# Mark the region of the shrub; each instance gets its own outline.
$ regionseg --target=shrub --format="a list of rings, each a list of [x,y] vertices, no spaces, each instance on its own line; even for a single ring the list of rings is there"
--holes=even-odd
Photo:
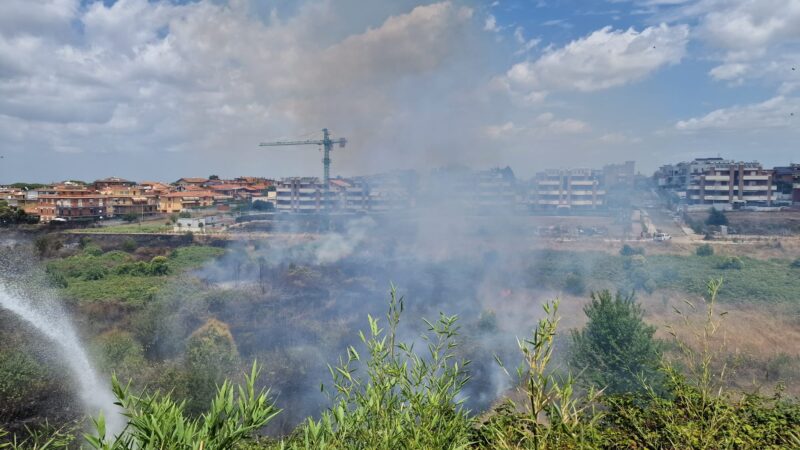
[[[93,242],[91,238],[87,236],[82,236],[79,240],[79,248],[84,249],[88,245],[92,243]]]
[[[464,448],[469,444],[472,421],[463,406],[462,388],[469,378],[464,369],[469,362],[456,360],[457,317],[441,314],[437,322],[426,322],[429,332],[421,337],[427,342],[425,357],[418,355],[411,345],[397,341],[397,331],[403,306],[403,299],[398,297],[392,288],[386,329],[380,328],[378,319],[369,317],[369,333],[361,333],[361,340],[367,351],[364,359],[354,347],[348,347],[347,357],[330,370],[333,377],[333,406],[317,420],[309,418],[297,433],[300,438],[288,448],[375,449],[425,449]]]
[[[725,270],[738,270],[743,269],[744,265],[742,259],[736,256],[730,256],[732,257],[726,257],[716,266],[720,269]]]
[[[103,250],[97,245],[93,243],[88,243],[83,247],[83,251],[86,255],[95,256],[100,256],[103,254]]]
[[[644,324],[642,307],[635,302],[632,295],[624,296],[619,292],[614,296],[608,291],[591,293],[591,302],[582,309],[589,320],[581,331],[573,331],[572,338],[570,365],[575,371],[592,384],[610,394],[645,390],[643,379],[651,383],[658,378],[661,350],[660,344],[654,339],[655,327]]]
[[[135,251],[137,247],[137,244],[135,240],[129,237],[125,239],[121,245],[121,249],[124,251],[129,253]]]
[[[187,211],[183,211],[178,214],[179,219],[180,218],[191,218],[191,213]]]
[[[714,250],[712,246],[709,244],[703,244],[696,248],[696,255],[699,256],[703,257],[707,256],[711,256],[714,254]]]
[[[164,256],[156,256],[150,261],[149,268],[149,273],[152,275],[159,276],[166,275],[170,272],[170,268],[168,264],[168,258]]]
[[[105,278],[108,273],[108,269],[100,265],[93,264],[86,267],[82,272],[82,276],[83,280],[89,281],[98,280]]]
[[[191,396],[186,409],[192,413],[199,413],[206,402],[213,397],[217,385],[230,375],[239,362],[239,354],[233,337],[227,324],[212,318],[192,333],[187,342],[185,356],[186,368],[189,375],[186,387]]]
[[[40,257],[44,257],[49,256],[61,249],[63,246],[63,242],[54,235],[46,235],[38,237],[34,241],[34,245]]]
[[[635,248],[627,244],[624,244],[619,253],[623,256],[644,255],[645,251],[644,252],[644,248]]]
[[[121,406],[125,410],[128,423],[124,433],[117,437],[107,437],[105,418],[101,416],[94,421],[95,434],[85,436],[90,446],[98,450],[117,449],[198,449],[230,450],[238,447],[240,442],[266,425],[280,412],[269,398],[269,391],[255,389],[255,384],[260,372],[259,368],[254,362],[250,375],[245,377],[245,385],[236,388],[228,381],[223,382],[215,391],[215,396],[202,416],[191,418],[185,414],[184,405],[173,400],[169,394],[131,394],[129,385],[123,388],[115,377],[112,378],[112,389]]]
[[[795,268],[800,268],[800,258],[796,258],[791,264],[792,267]]]
[[[568,293],[575,295],[580,295],[586,292],[586,287],[585,282],[583,277],[575,273],[571,273],[565,278],[564,285],[564,290]]]
[[[715,208],[712,208],[709,213],[709,215],[706,221],[706,225],[717,226],[728,226],[729,222],[724,212]]]

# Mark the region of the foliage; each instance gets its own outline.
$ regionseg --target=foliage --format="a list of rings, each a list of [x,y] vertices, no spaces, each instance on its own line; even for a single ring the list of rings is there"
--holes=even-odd
[[[469,378],[465,370],[469,361],[457,361],[455,354],[457,332],[456,317],[441,315],[436,323],[426,321],[429,333],[422,335],[427,351],[424,357],[417,354],[411,345],[397,341],[397,329],[403,309],[403,299],[396,296],[396,291],[392,287],[386,330],[380,327],[378,319],[369,317],[369,335],[359,334],[367,352],[365,360],[354,347],[348,347],[347,359],[341,359],[338,365],[329,369],[333,378],[333,406],[317,420],[309,418],[296,433],[297,437],[285,446],[292,449],[448,449],[465,448],[469,442],[471,421],[462,405],[461,390]]]
[[[743,269],[744,265],[742,259],[736,256],[729,256],[731,257],[726,257],[719,262],[718,268],[724,270],[739,270]]]
[[[6,200],[0,200],[0,225],[19,224],[32,224],[38,222],[38,216],[29,215],[22,209],[9,206]]]
[[[191,218],[191,213],[187,211],[183,211],[178,214],[179,219],[180,218]]]
[[[131,372],[144,365],[144,352],[142,346],[130,332],[118,330],[112,330],[102,334],[96,338],[94,345],[99,356],[100,367],[106,372]]]
[[[200,413],[205,402],[212,397],[216,389],[217,384],[223,382],[227,376],[231,375],[239,363],[238,349],[227,325],[215,319],[211,318],[203,325],[192,333],[187,342],[185,354],[185,360],[188,376],[186,389],[190,396],[187,406],[188,411],[192,413]]]
[[[124,240],[120,247],[123,251],[130,253],[136,250],[137,246],[137,244],[135,240],[129,237]]]
[[[661,350],[659,343],[654,339],[655,327],[644,324],[642,307],[634,299],[632,295],[625,296],[618,292],[613,296],[608,290],[591,293],[591,302],[582,308],[589,321],[582,330],[572,332],[572,344],[570,362],[572,369],[591,384],[603,390],[608,394],[616,394],[640,391],[646,386],[658,388],[660,384],[658,370],[660,362]]]
[[[566,278],[564,282],[564,289],[566,292],[576,296],[584,294],[586,290],[586,287],[584,279],[581,275],[574,273],[570,273]]]
[[[83,252],[69,257],[48,261],[46,269],[49,280],[53,286],[63,288],[68,297],[85,301],[108,300],[117,300],[134,304],[140,304],[152,299],[161,287],[165,285],[170,275],[200,266],[210,259],[222,255],[225,250],[214,247],[194,246],[182,247],[174,250],[169,257],[155,256],[148,262],[135,260],[133,256],[123,251],[112,251],[103,253],[95,244],[87,243]]]
[[[234,449],[239,442],[267,424],[280,412],[269,398],[269,391],[256,391],[255,384],[260,372],[258,365],[254,362],[249,376],[245,377],[244,386],[235,387],[227,380],[218,388],[209,408],[200,417],[192,418],[185,414],[185,404],[176,402],[168,395],[158,393],[134,395],[130,391],[130,385],[123,388],[114,376],[112,380],[112,388],[119,403],[126,412],[128,423],[124,431],[118,436],[107,436],[105,421],[102,415],[94,421],[95,433],[85,437],[91,447],[100,450],[128,450],[151,449],[190,450],[202,449],[225,450]]]
[[[791,264],[792,267],[795,268],[800,268],[800,258],[796,258]]]
[[[132,223],[138,221],[141,215],[131,212],[123,215],[121,218],[124,222],[128,223]]]
[[[653,281],[655,290],[663,289],[702,296],[706,290],[707,280],[724,276],[729,271],[718,266],[726,257],[717,255],[705,257],[693,255],[657,254],[647,257],[646,264],[631,271],[633,257],[624,257],[597,251],[546,250],[533,253],[527,272],[526,284],[532,288],[548,287],[554,289],[563,289],[565,278],[579,266],[588,286],[628,291],[643,288],[648,279]],[[721,297],[727,302],[752,302],[778,304],[796,304],[800,281],[797,275],[797,269],[791,268],[791,260],[771,259],[760,259],[740,256],[743,266],[734,277],[729,277],[721,290]]]
[[[705,222],[706,225],[717,226],[727,226],[729,223],[728,219],[724,212],[715,208],[712,208],[709,213],[709,215]]]
[[[59,239],[57,235],[52,234],[48,234],[37,237],[34,241],[34,246],[39,256],[44,257],[50,256],[59,250],[63,247],[63,242]]]
[[[274,203],[261,200],[255,200],[252,204],[252,209],[258,211],[272,211],[275,209],[273,204]]]
[[[602,417],[593,407],[600,394],[592,389],[582,398],[575,394],[573,377],[569,375],[563,380],[555,376],[549,366],[552,362],[555,337],[559,320],[557,313],[559,302],[544,304],[545,317],[539,320],[531,338],[517,341],[524,361],[517,369],[517,397],[524,400],[522,405],[508,398],[495,409],[494,413],[478,431],[478,447],[496,449],[531,449],[542,450],[560,448],[596,448],[600,441],[599,430],[596,425]],[[497,362],[504,368],[498,357]]]
[[[639,247],[638,249],[627,244],[624,244],[619,253],[622,256],[645,255],[643,254],[645,253],[644,248]]]
[[[17,412],[25,408],[39,390],[43,390],[47,382],[46,368],[28,353],[18,349],[9,348],[0,350],[0,400],[0,417],[14,417]]]
[[[703,244],[699,246],[698,246],[695,252],[697,256],[710,256],[714,255],[714,251],[713,247],[709,244]]]

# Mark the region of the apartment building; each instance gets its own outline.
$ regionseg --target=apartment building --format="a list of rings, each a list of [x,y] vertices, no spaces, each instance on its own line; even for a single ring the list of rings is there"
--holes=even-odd
[[[166,193],[159,196],[158,210],[162,213],[170,214],[193,209],[209,207],[214,205],[216,200],[220,196],[210,191],[194,189],[193,190],[172,192]]]
[[[337,211],[348,212],[365,212],[370,210],[370,194],[368,186],[359,181],[340,178],[335,178],[330,180],[330,188],[333,202],[333,206]]]
[[[393,172],[361,177],[354,179],[364,185],[369,198],[368,209],[373,212],[386,212],[396,210],[407,210],[415,206],[416,202],[414,194],[419,180],[415,171],[397,171]]]
[[[606,189],[613,189],[618,187],[633,188],[635,181],[635,161],[625,161],[624,163],[618,164],[608,164],[603,167],[603,184]]]
[[[708,158],[697,158],[691,161],[682,162],[675,164],[670,164],[662,166],[657,170],[654,176],[659,187],[665,189],[670,189],[682,192],[686,191],[693,177],[704,173],[710,168],[720,164],[733,164],[734,161],[724,159],[720,157],[712,157]]]
[[[481,210],[501,209],[510,210],[514,209],[517,203],[517,192],[516,179],[512,169],[509,166],[504,168],[495,168],[477,172],[475,175],[475,181],[477,185],[474,195],[474,200],[473,205]]]
[[[686,204],[714,207],[718,209],[726,209],[747,206],[771,206],[776,195],[777,188],[773,182],[773,171],[764,169],[759,162],[733,162],[723,161],[707,165],[702,172],[692,174],[686,190]]]
[[[331,210],[335,202],[332,191],[326,190],[324,185],[315,177],[295,177],[291,178],[285,178],[278,183],[276,191],[276,209],[280,212],[307,213],[313,213]]]
[[[603,172],[590,169],[569,169],[563,170],[555,169],[538,173],[531,181],[528,194],[528,207],[535,211],[554,211],[575,212],[595,210],[605,207],[606,192],[602,184]]]
[[[108,217],[108,211],[107,196],[83,185],[72,183],[65,183],[42,188],[37,190],[36,196],[38,203],[37,210],[42,222],[49,222],[55,220],[69,221],[102,219]]]

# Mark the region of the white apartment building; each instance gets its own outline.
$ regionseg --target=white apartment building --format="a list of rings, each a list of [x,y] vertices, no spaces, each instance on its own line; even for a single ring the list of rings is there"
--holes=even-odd
[[[592,210],[604,207],[606,192],[602,185],[602,173],[589,169],[577,169],[559,170],[555,169],[538,173],[531,182],[528,198],[528,205],[530,209],[544,211],[573,211]]]

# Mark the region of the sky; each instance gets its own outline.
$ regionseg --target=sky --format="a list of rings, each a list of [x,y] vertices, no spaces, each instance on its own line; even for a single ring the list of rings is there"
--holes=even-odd
[[[317,146],[257,147],[263,140],[320,139],[323,126],[349,141],[345,148],[334,150],[332,174],[345,176],[459,165],[478,169],[510,165],[522,179],[547,168],[599,167],[607,163],[636,160],[638,169],[648,174],[660,165],[701,156],[722,156],[739,160],[758,160],[769,167],[800,161],[800,0],[457,0],[426,2],[403,0],[1,0],[0,15],[0,184],[15,181],[44,182],[117,176],[138,180],[174,180],[183,176],[321,176],[321,155]]]

